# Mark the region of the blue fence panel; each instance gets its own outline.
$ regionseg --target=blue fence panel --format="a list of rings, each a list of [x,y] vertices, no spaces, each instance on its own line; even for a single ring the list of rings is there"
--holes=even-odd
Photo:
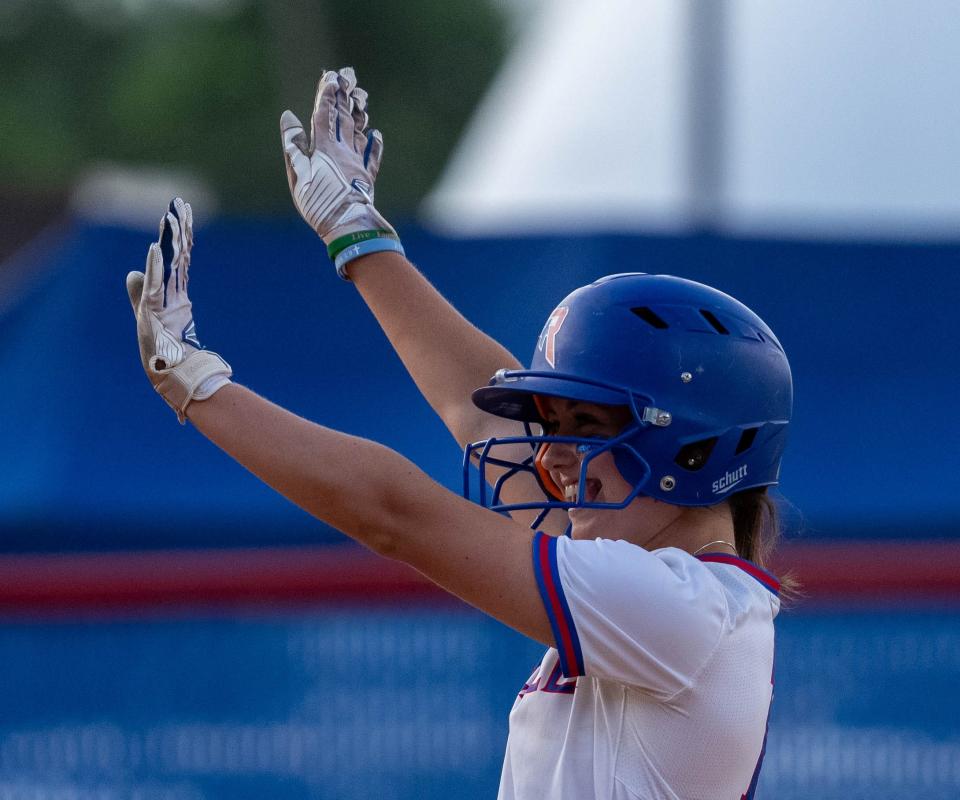
[[[816,797],[822,800],[846,798],[952,800],[960,796],[960,617],[955,609],[934,611],[820,613],[786,614],[778,627],[775,698],[770,737],[762,781],[767,796],[784,800]]]
[[[109,622],[4,623],[0,633],[0,800],[208,800],[231,799],[414,800],[492,798],[496,792],[509,707],[542,648],[475,612],[418,608],[401,612],[339,608],[296,614]],[[779,620],[775,707],[759,796],[784,800],[922,797],[935,800],[960,797],[960,611],[789,612]]]
[[[960,294],[960,245],[817,243],[729,239],[713,236],[599,236],[457,241],[409,228],[403,231],[406,248],[428,277],[470,318],[526,361],[546,316],[566,292],[605,273],[635,270],[670,272],[717,285],[755,307],[777,332],[791,358],[796,384],[796,407],[783,474],[783,492],[802,511],[804,536],[845,538],[958,537],[960,498],[949,478],[958,472],[957,451],[943,443],[960,440],[960,419],[955,412],[960,376],[956,369],[955,300]],[[0,549],[7,552],[297,544],[343,539],[277,495],[188,426],[182,429],[142,375],[123,278],[129,268],[142,265],[149,235],[75,223],[30,252],[43,265],[35,286],[0,317],[0,374],[18,389],[0,397]],[[240,380],[278,403],[325,425],[371,438],[405,454],[441,483],[459,492],[461,452],[418,392],[356,292],[330,272],[316,238],[298,219],[221,221],[198,228],[191,285],[201,341],[229,358]],[[190,476],[174,488],[156,477],[163,475]],[[144,509],[167,508],[162,520]]]

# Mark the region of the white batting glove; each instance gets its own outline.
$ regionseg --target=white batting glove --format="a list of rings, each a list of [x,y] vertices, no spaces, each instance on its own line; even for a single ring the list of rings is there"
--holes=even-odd
[[[320,79],[311,120],[311,133],[309,142],[300,120],[289,110],[283,112],[280,122],[288,182],[293,200],[302,217],[324,241],[341,277],[347,278],[344,268],[348,261],[367,253],[388,250],[403,252],[396,231],[373,206],[374,186],[383,155],[383,141],[379,130],[368,130],[367,93],[357,86],[354,70],[349,66],[338,71],[326,71]]]
[[[177,197],[161,221],[159,241],[150,245],[144,273],[133,271],[127,275],[126,286],[136,319],[138,340],[142,364],[148,377],[156,390],[175,411],[181,424],[185,424],[185,413],[190,401],[207,399],[230,381],[231,367],[217,354],[203,349],[197,337],[188,292],[190,258],[193,241],[191,206]]]

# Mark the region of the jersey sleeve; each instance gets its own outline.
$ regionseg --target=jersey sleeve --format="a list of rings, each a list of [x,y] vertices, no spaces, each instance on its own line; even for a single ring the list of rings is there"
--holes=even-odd
[[[576,540],[537,533],[533,543],[534,569],[540,591],[552,628],[564,676],[590,675],[632,685],[659,696],[670,697],[691,684],[718,645],[728,611],[722,587],[700,562],[674,547],[651,552],[627,542],[610,540]]]

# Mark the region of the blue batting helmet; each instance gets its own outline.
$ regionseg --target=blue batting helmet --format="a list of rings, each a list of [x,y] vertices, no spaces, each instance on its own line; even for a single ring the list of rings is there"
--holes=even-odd
[[[500,370],[486,386],[473,392],[473,402],[481,409],[500,416],[530,423],[542,423],[537,396],[551,396],[593,403],[629,406],[633,419],[621,433],[609,440],[583,439],[580,502],[567,502],[538,462],[545,444],[559,439],[541,436],[513,437],[508,442],[529,441],[534,455],[513,470],[523,469],[537,476],[547,495],[547,503],[497,506],[499,491],[495,491],[491,507],[499,509],[584,506],[586,463],[607,449],[613,453],[617,467],[635,491],[622,503],[598,507],[621,507],[640,494],[680,506],[709,506],[723,501],[731,492],[777,484],[792,404],[792,378],[785,352],[769,327],[744,304],[709,286],[672,276],[628,273],[604,277],[569,294],[550,315],[538,340],[529,370]],[[485,459],[506,467],[507,463],[491,457],[496,440],[469,445],[465,461],[475,459],[483,472]]]

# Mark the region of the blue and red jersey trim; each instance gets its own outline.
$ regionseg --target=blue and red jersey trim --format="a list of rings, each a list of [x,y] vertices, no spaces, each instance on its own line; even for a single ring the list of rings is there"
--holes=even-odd
[[[733,565],[741,569],[759,582],[773,594],[778,595],[780,588],[780,582],[776,577],[751,562],[741,558],[724,553],[706,553],[697,557],[700,561],[711,563],[721,563]]]
[[[556,551],[558,540],[541,532],[536,532],[533,541],[533,565],[538,586],[551,626],[559,655],[560,668],[565,677],[570,678],[585,674],[584,662],[578,634],[565,596],[559,576]]]

